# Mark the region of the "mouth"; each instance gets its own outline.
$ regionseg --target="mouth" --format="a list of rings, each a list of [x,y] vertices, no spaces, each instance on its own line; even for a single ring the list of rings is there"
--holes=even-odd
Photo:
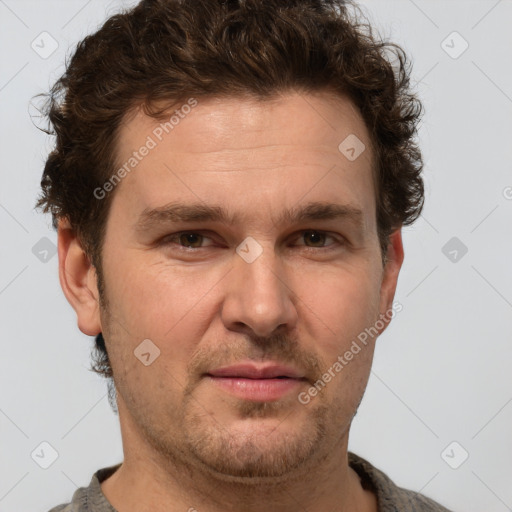
[[[303,374],[295,368],[271,363],[259,366],[251,363],[219,368],[211,371],[204,375],[210,382],[229,394],[245,400],[265,402],[279,400],[292,391],[303,385],[307,380]]]

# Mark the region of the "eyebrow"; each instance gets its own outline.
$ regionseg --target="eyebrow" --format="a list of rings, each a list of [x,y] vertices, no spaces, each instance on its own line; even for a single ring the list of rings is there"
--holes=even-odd
[[[159,225],[173,223],[216,222],[232,225],[243,219],[244,215],[228,213],[222,206],[199,203],[186,204],[180,203],[170,203],[160,207],[143,210],[135,224],[135,230],[143,232]],[[362,229],[364,221],[364,215],[362,210],[353,205],[316,201],[288,209],[281,213],[277,223],[282,224],[286,223],[293,224],[311,221],[344,219],[353,223]]]

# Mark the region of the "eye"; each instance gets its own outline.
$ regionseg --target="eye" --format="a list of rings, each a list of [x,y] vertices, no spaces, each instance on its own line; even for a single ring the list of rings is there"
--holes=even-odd
[[[332,243],[326,246],[325,243],[326,239],[330,239],[340,242],[334,237],[325,232],[316,230],[306,230],[301,233],[301,238],[306,241],[310,241],[312,245],[306,245],[306,247],[314,249],[314,248],[318,248],[329,247],[333,245]]]
[[[213,240],[207,237],[200,233],[194,232],[179,232],[166,237],[162,240],[162,244],[167,245],[172,245],[176,243],[178,244],[180,248],[187,249],[197,249],[205,246],[201,245],[204,240]]]
[[[214,244],[212,238],[205,236],[205,234],[193,231],[180,232],[169,235],[165,237],[161,240],[161,245],[168,246],[175,246],[179,250],[188,251],[192,252],[198,249],[212,247]],[[319,230],[303,230],[297,240],[304,240],[305,243],[298,243],[297,245],[313,250],[316,249],[330,249],[344,244],[342,237],[336,237],[331,235],[326,232]],[[210,243],[205,244],[205,241],[210,241]],[[328,243],[329,239],[334,242]]]

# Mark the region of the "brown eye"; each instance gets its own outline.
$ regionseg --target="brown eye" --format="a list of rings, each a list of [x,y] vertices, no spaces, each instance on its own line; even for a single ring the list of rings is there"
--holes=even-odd
[[[193,233],[183,233],[179,235],[179,243],[187,247],[196,248],[200,247],[203,237],[201,234]]]
[[[169,235],[161,239],[160,245],[176,250],[191,252],[197,249],[206,249],[213,246],[213,240],[201,233],[190,231],[192,232],[180,232]]]
[[[305,231],[303,237],[304,235],[304,240],[309,240],[313,245],[313,247],[323,247],[325,242],[326,236],[327,236],[325,233],[317,231]]]

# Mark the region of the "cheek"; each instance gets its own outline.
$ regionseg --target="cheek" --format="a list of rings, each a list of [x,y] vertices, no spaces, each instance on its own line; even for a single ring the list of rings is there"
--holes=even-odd
[[[366,328],[373,323],[378,314],[379,298],[379,291],[375,281],[368,268],[362,269],[348,268],[327,271],[323,268],[317,271],[313,269],[307,273],[307,278],[301,280],[295,287],[299,299],[297,303],[303,314],[303,318],[307,318],[315,328],[315,333],[318,339],[324,339],[323,347],[328,352],[337,354]]]
[[[198,345],[204,337],[215,314],[218,290],[224,276],[228,277],[229,268],[217,267],[185,267],[171,264],[161,259],[155,262],[135,258],[132,262],[126,261],[120,262],[115,268],[111,268],[110,280],[107,284],[113,320],[122,326],[117,332],[117,337],[123,337],[116,344],[117,357],[130,365],[134,356],[133,352],[143,340],[150,339],[161,352],[154,364],[159,367],[156,371],[169,372],[167,377],[164,372],[159,378],[160,382],[173,386],[186,382],[186,366]],[[140,361],[136,361],[135,370],[139,368]]]
[[[164,339],[189,318],[204,318],[207,313],[205,309],[208,297],[229,269],[221,266],[200,267],[177,265],[165,259],[134,258],[132,262],[127,261],[119,264],[112,272],[112,281],[117,310],[129,324],[137,327],[138,334],[149,337],[151,335],[158,339]]]
[[[311,349],[317,353],[323,362],[323,372],[318,385],[325,402],[333,405],[333,414],[339,416],[340,421],[352,415],[363,395],[367,385],[372,363],[375,344],[368,330],[378,317],[379,294],[370,272],[344,272],[339,270],[330,274],[322,273],[317,275],[311,274],[307,282],[304,282],[302,295],[307,306],[303,308],[303,315],[310,320],[309,336],[312,341]]]

